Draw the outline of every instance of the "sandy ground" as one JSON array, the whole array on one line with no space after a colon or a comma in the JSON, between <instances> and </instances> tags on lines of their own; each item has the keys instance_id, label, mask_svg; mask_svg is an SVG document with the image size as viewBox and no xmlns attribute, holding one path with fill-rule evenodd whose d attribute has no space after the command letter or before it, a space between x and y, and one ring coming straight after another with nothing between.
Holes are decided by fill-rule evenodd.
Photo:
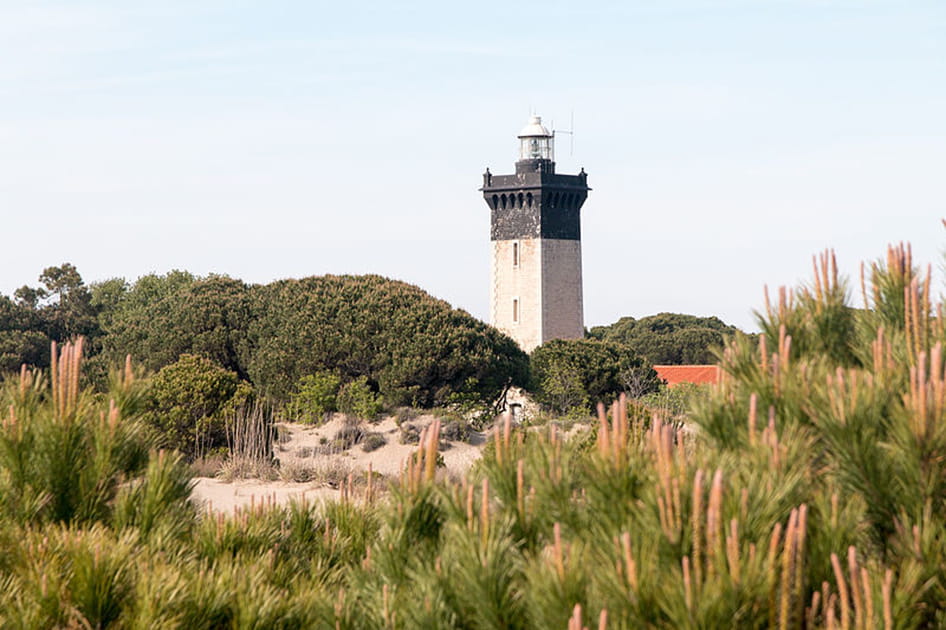
<instances>
[{"instance_id":1,"label":"sandy ground","mask_svg":"<svg viewBox=\"0 0 946 630\"><path fill-rule=\"evenodd\" d=\"M214 478L201 477L196 479L193 498L205 508L221 512L233 512L239 507L248 507L274 502L282 506L293 500L314 501L325 498L333 498L339 496L339 490L311 483L296 483L276 481L268 482L257 480L244 480L227 482Z\"/></svg>"},{"instance_id":2,"label":"sandy ground","mask_svg":"<svg viewBox=\"0 0 946 630\"><path fill-rule=\"evenodd\" d=\"M316 480L305 483L282 481L243 480L227 482L214 478L197 478L193 496L196 501L215 511L232 512L238 508L272 502L282 505L294 500L314 501L339 497L338 480L346 478L350 474L361 481L369 470L396 481L410 454L417 449L417 444L400 444L400 431L392 416L376 424L363 424L365 430L383 435L387 441L385 445L371 452L364 452L360 444L336 453L324 453L346 421L338 414L329 423L318 427L299 424L282 424L284 437L281 443L274 444L274 452L286 477L289 470L311 470ZM471 432L468 442L448 442L448 447L441 451L448 475L463 475L480 456L485 437L483 433ZM408 422L421 430L434 420L433 416L423 415Z\"/></svg>"}]
</instances>

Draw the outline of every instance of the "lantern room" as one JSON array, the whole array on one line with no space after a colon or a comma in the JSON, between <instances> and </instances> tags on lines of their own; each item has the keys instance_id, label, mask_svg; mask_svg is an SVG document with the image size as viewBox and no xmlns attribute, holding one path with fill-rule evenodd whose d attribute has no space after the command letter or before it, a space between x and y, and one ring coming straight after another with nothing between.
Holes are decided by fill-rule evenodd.
<instances>
[{"instance_id":1,"label":"lantern room","mask_svg":"<svg viewBox=\"0 0 946 630\"><path fill-rule=\"evenodd\" d=\"M517 134L520 141L520 160L554 160L554 153L553 134L542 124L540 116L532 115L528 124Z\"/></svg>"}]
</instances>

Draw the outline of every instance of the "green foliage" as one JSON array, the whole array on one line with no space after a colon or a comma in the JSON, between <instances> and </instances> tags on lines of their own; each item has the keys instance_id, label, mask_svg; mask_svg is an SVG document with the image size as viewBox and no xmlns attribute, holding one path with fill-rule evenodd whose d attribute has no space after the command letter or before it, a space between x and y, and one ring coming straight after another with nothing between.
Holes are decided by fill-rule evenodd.
<instances>
[{"instance_id":1,"label":"green foliage","mask_svg":"<svg viewBox=\"0 0 946 630\"><path fill-rule=\"evenodd\" d=\"M90 290L84 283L75 266L65 262L62 266L45 268L39 278L44 287L24 286L14 292L16 301L0 295L0 373L18 371L21 365L45 368L49 363L49 341L65 342L78 336L84 336L91 340L94 352L96 338L100 333L97 321L97 311L92 303Z\"/></svg>"},{"instance_id":2,"label":"green foliage","mask_svg":"<svg viewBox=\"0 0 946 630\"><path fill-rule=\"evenodd\" d=\"M812 285L800 287L796 292L781 290L777 304L771 304L767 294L765 315L757 313L757 319L761 330L771 342L783 335L792 336L792 347L790 351L793 357L822 355L845 367L861 366L861 358L857 356L857 311L848 304L848 289L846 281L837 277L837 271L833 256L829 257L825 254ZM877 314L861 313L861 324L868 326L862 330L868 334L877 329ZM888 307L882 306L878 313L889 311ZM902 286L900 297L896 301L903 304ZM867 320L873 320L875 324L869 325ZM884 314L882 321L888 319Z\"/></svg>"},{"instance_id":3,"label":"green foliage","mask_svg":"<svg viewBox=\"0 0 946 630\"><path fill-rule=\"evenodd\" d=\"M365 420L374 420L381 413L383 406L380 396L372 390L367 377L362 376L342 385L337 394L337 402L339 411L348 415Z\"/></svg>"},{"instance_id":4,"label":"green foliage","mask_svg":"<svg viewBox=\"0 0 946 630\"><path fill-rule=\"evenodd\" d=\"M28 371L3 383L0 398L0 466L0 627L69 627L176 628L415 627L530 628L580 627L633 628L937 628L946 625L946 328L926 277L918 277L902 247L871 275L866 310L851 309L827 256L817 268L818 280L769 306L758 340L736 335L720 356L724 378L713 388L692 388L666 408L687 405L685 425L645 413L643 403L622 398L601 413L595 427L564 437L555 422L543 427L495 426L477 464L459 481L437 472L439 435L429 433L387 492L313 504L255 507L233 515L200 515L188 506L186 469L177 456L154 454L135 414L137 396L132 368L116 376L106 397L80 388L75 355L67 352L48 376ZM365 439L363 427L353 423L340 440Z\"/></svg>"},{"instance_id":5,"label":"green foliage","mask_svg":"<svg viewBox=\"0 0 946 630\"><path fill-rule=\"evenodd\" d=\"M247 401L249 393L236 374L220 367L210 360L195 355L183 354L178 361L159 370L151 380L146 418L162 437L165 446L176 449L190 457L198 457L209 451L226 445L226 419Z\"/></svg>"},{"instance_id":6,"label":"green foliage","mask_svg":"<svg viewBox=\"0 0 946 630\"><path fill-rule=\"evenodd\" d=\"M245 362L241 358L247 350L246 332L250 318L249 288L241 281L214 275L199 280L185 272L172 272L164 276L146 276L141 278L120 298L109 298L117 307L107 320L107 335L103 341L106 355L113 361L123 360L129 353L151 370L158 370L173 363L183 354L194 354L209 359L246 380Z\"/></svg>"},{"instance_id":7,"label":"green foliage","mask_svg":"<svg viewBox=\"0 0 946 630\"><path fill-rule=\"evenodd\" d=\"M37 313L29 307L20 302L16 302L4 296L0 296L0 370L7 372L18 371L22 364L37 366L49 364L49 338L41 329L42 327Z\"/></svg>"},{"instance_id":8,"label":"green foliage","mask_svg":"<svg viewBox=\"0 0 946 630\"><path fill-rule=\"evenodd\" d=\"M389 405L413 404L427 407L460 399L483 406L494 401L508 383L525 384L529 361L513 341L492 328L409 285L376 276L326 276L276 282L263 286L250 286L222 275L200 279L183 272L172 272L164 276L144 276L128 288L118 279L95 287L95 304L101 305L100 322L107 334L102 341L106 358L118 362L131 353L149 369L157 370L174 362L183 353L195 354L212 360L247 380L280 404L302 402L305 377L333 371L344 382L366 376Z\"/></svg>"},{"instance_id":9,"label":"green foliage","mask_svg":"<svg viewBox=\"0 0 946 630\"><path fill-rule=\"evenodd\" d=\"M338 410L337 398L341 384L341 378L337 373L329 371L321 371L314 374L308 374L301 377L297 383L294 392L290 394L290 400L283 409L288 418L294 421L312 424L322 424L330 413Z\"/></svg>"},{"instance_id":10,"label":"green foliage","mask_svg":"<svg viewBox=\"0 0 946 630\"><path fill-rule=\"evenodd\" d=\"M0 393L0 401L8 411L6 419L0 427L0 518L21 524L48 522L89 523L108 518L113 508L113 501L122 483L142 473L148 462L149 437L143 426L133 415L123 417L121 408L115 405L103 405L88 393L79 393L76 348L68 345L63 351L63 362L51 383L36 372L24 371L17 381L7 382ZM136 386L127 380L116 384L113 400Z\"/></svg>"},{"instance_id":11,"label":"green foliage","mask_svg":"<svg viewBox=\"0 0 946 630\"><path fill-rule=\"evenodd\" d=\"M66 263L58 267L47 267L38 278L46 288L39 294L48 298L47 302L40 310L49 337L58 341L64 341L81 335L94 337L98 333L96 314L91 304L91 294L74 265Z\"/></svg>"},{"instance_id":12,"label":"green foliage","mask_svg":"<svg viewBox=\"0 0 946 630\"><path fill-rule=\"evenodd\" d=\"M639 402L647 407L664 413L666 417L673 418L686 417L691 410L698 405L709 400L712 390L711 386L691 383L681 383L671 387L661 387L658 391L652 392L640 398Z\"/></svg>"},{"instance_id":13,"label":"green foliage","mask_svg":"<svg viewBox=\"0 0 946 630\"><path fill-rule=\"evenodd\" d=\"M361 447L364 452L371 452L384 446L387 442L386 438L381 433L373 432L368 432L361 441Z\"/></svg>"},{"instance_id":14,"label":"green foliage","mask_svg":"<svg viewBox=\"0 0 946 630\"><path fill-rule=\"evenodd\" d=\"M535 349L531 356L532 389L538 401L564 414L576 410L588 410L599 402L609 401L621 392L633 389L633 395L641 395L657 389L659 382L655 371L626 347L616 343L593 340L552 340Z\"/></svg>"},{"instance_id":15,"label":"green foliage","mask_svg":"<svg viewBox=\"0 0 946 630\"><path fill-rule=\"evenodd\" d=\"M183 271L143 276L131 284L117 277L86 287L73 264L44 269L40 288L23 287L16 292L16 301L0 295L0 373L17 371L22 363L45 368L49 360L47 349L50 340L63 341L77 335L87 336L89 359L85 378L101 390L106 390L108 369L131 355L149 371L158 371L186 353L204 357L251 383L277 406L314 418L334 405L319 389L326 383L301 382L306 377L332 371L345 383L366 376L387 405L431 406L450 404L481 411L491 406L509 384L525 385L528 378L528 357L507 336L411 285L375 276L323 276L254 286L223 276L196 277Z\"/></svg>"},{"instance_id":16,"label":"green foliage","mask_svg":"<svg viewBox=\"0 0 946 630\"><path fill-rule=\"evenodd\" d=\"M250 331L254 346L247 369L255 385L278 399L286 399L301 376L325 370L336 370L345 382L366 376L389 406L412 405L428 407L446 403L452 394L459 393L476 397L482 405L494 401L508 383L525 384L529 361L513 341L487 325L410 285L376 276L325 276L281 281L252 289L254 316Z\"/></svg>"},{"instance_id":17,"label":"green foliage","mask_svg":"<svg viewBox=\"0 0 946 630\"><path fill-rule=\"evenodd\" d=\"M471 536L461 523L452 523L444 531L444 562L446 575L454 576L453 584L445 584L451 601L455 602L458 618L467 620L473 627L490 628L521 628L538 627L527 623L523 608L523 599L520 594L522 558L521 551L511 534L509 525L498 520L479 536Z\"/></svg>"},{"instance_id":18,"label":"green foliage","mask_svg":"<svg viewBox=\"0 0 946 630\"><path fill-rule=\"evenodd\" d=\"M157 534L179 537L187 533L190 525L189 502L193 486L188 469L179 455L162 451L150 455L147 467L142 476L128 483L119 490L114 503L113 523L116 530L134 529L144 538Z\"/></svg>"},{"instance_id":19,"label":"green foliage","mask_svg":"<svg viewBox=\"0 0 946 630\"><path fill-rule=\"evenodd\" d=\"M547 367L539 363L534 364L533 371L539 401L562 414L566 414L574 410L588 411L590 399L582 377L582 369L578 365L565 361L551 361Z\"/></svg>"},{"instance_id":20,"label":"green foliage","mask_svg":"<svg viewBox=\"0 0 946 630\"><path fill-rule=\"evenodd\" d=\"M713 348L722 348L726 340L737 332L736 328L726 324L715 317L699 317L690 315L670 313L662 313L638 319L625 317L610 325L594 327L589 332L590 338L620 343L630 347L635 354L655 365L710 364L717 363Z\"/></svg>"}]
</instances>

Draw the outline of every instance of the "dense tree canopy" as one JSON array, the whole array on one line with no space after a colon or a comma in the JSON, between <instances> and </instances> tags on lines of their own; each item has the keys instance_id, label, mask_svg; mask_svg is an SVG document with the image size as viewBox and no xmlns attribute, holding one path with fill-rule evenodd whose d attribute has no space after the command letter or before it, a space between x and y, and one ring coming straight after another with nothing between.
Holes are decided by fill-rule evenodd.
<instances>
[{"instance_id":1,"label":"dense tree canopy","mask_svg":"<svg viewBox=\"0 0 946 630\"><path fill-rule=\"evenodd\" d=\"M44 367L49 363L49 346L51 341L62 342L80 335L92 340L100 335L96 309L92 303L92 294L73 264L65 263L57 267L46 267L39 276L40 287L22 286L14 292L14 299L0 295L0 373L18 370L21 364Z\"/></svg>"},{"instance_id":2,"label":"dense tree canopy","mask_svg":"<svg viewBox=\"0 0 946 630\"><path fill-rule=\"evenodd\" d=\"M241 355L247 352L246 334L250 316L250 288L243 282L216 274L200 280L185 272L175 271L163 276L144 276L125 292L106 294L104 286L101 295L114 305L103 323L106 327L105 351L112 361L118 361L127 354L131 354L149 369L156 370L177 360L180 355L187 353L203 356L234 372L244 379L248 376Z\"/></svg>"},{"instance_id":3,"label":"dense tree canopy","mask_svg":"<svg viewBox=\"0 0 946 630\"><path fill-rule=\"evenodd\" d=\"M0 296L0 373L18 370L21 364L44 365L48 363L50 340L45 331L35 310L28 305L16 302L5 296Z\"/></svg>"},{"instance_id":4,"label":"dense tree canopy","mask_svg":"<svg viewBox=\"0 0 946 630\"><path fill-rule=\"evenodd\" d=\"M326 276L280 281L253 289L253 320L250 329L253 351L247 370L258 387L282 400L302 375L335 369L346 381L365 376L390 405L413 404L424 406L443 404L458 395L477 396L484 400L495 398L507 383L525 385L528 373L528 358L513 341L494 329L412 285L372 276Z\"/></svg>"},{"instance_id":5,"label":"dense tree canopy","mask_svg":"<svg viewBox=\"0 0 946 630\"><path fill-rule=\"evenodd\" d=\"M0 372L16 371L22 363L44 368L49 362L49 341L63 342L80 334L88 338L88 371L93 381L103 385L108 366L120 364L127 353L153 373L176 362L184 353L204 357L253 385L258 391L280 403L288 401L306 376L329 371L345 383L362 378L389 405L440 405L462 400L482 403L496 398L508 384L529 384L530 359L505 335L413 286L377 276L321 276L254 286L225 276L197 277L183 270L143 276L131 284L117 277L87 286L73 264L43 269L37 286L17 289L14 300L0 295ZM658 364L705 363L715 361L711 349L737 330L715 318L664 313L640 319L624 318L611 325L591 329L590 337L609 344L549 346L531 360L537 373L530 383L545 404L552 404L553 389L557 407L586 406L621 390L639 394L650 388L650 381L638 374L630 381L628 366L639 358Z\"/></svg>"},{"instance_id":6,"label":"dense tree canopy","mask_svg":"<svg viewBox=\"0 0 946 630\"><path fill-rule=\"evenodd\" d=\"M93 337L98 334L97 317L94 309L91 304L91 293L75 267L68 262L58 267L49 267L43 270L39 278L44 287L33 294L44 299L39 306L40 314L48 335L59 342L79 336Z\"/></svg>"},{"instance_id":7,"label":"dense tree canopy","mask_svg":"<svg viewBox=\"0 0 946 630\"><path fill-rule=\"evenodd\" d=\"M532 389L539 402L561 413L577 410L588 410L599 402L608 402L622 392L638 396L654 391L659 387L660 382L655 371L628 347L614 342L591 340L551 340L535 349L531 356Z\"/></svg>"},{"instance_id":8,"label":"dense tree canopy","mask_svg":"<svg viewBox=\"0 0 946 630\"><path fill-rule=\"evenodd\" d=\"M16 371L22 363L47 367L49 341L63 341L80 334L88 337L89 367L96 384L104 385L108 365L119 365L129 354L149 371L157 372L187 354L203 357L252 384L261 393L281 403L287 401L303 378L326 370L338 375L342 384L362 378L388 405L437 405L460 401L486 402L496 399L508 384L525 385L528 380L528 357L508 338L489 326L410 285L377 276L322 276L253 286L225 276L198 277L179 271L143 277L131 284L118 277L86 287L74 266L68 264L43 270L40 287L18 289L15 300L0 296L0 371Z\"/></svg>"},{"instance_id":9,"label":"dense tree canopy","mask_svg":"<svg viewBox=\"0 0 946 630\"><path fill-rule=\"evenodd\" d=\"M625 317L610 325L593 327L588 335L595 339L621 343L628 346L636 353L656 365L708 364L717 362L712 350L722 346L726 338L736 333L738 329L726 324L716 317L699 317L685 314L662 313L638 319Z\"/></svg>"}]
</instances>

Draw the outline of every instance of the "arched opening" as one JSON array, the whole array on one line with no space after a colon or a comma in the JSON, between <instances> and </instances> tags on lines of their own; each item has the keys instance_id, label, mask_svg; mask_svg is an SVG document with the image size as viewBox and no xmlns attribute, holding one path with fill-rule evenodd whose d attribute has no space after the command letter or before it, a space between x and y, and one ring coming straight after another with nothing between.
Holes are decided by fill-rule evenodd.
<instances>
[{"instance_id":1,"label":"arched opening","mask_svg":"<svg viewBox=\"0 0 946 630\"><path fill-rule=\"evenodd\" d=\"M495 194L493 195L492 196L492 205L493 209L498 209L499 207L499 196Z\"/></svg>"},{"instance_id":2,"label":"arched opening","mask_svg":"<svg viewBox=\"0 0 946 630\"><path fill-rule=\"evenodd\" d=\"M519 209L523 207L524 195L520 192L517 197L518 205Z\"/></svg>"},{"instance_id":3,"label":"arched opening","mask_svg":"<svg viewBox=\"0 0 946 630\"><path fill-rule=\"evenodd\" d=\"M526 196L528 207L532 208L533 204L533 195L530 191Z\"/></svg>"},{"instance_id":4,"label":"arched opening","mask_svg":"<svg viewBox=\"0 0 946 630\"><path fill-rule=\"evenodd\" d=\"M507 198L505 194L503 194L500 199L501 201L501 205L502 209L506 209L507 205Z\"/></svg>"}]
</instances>

